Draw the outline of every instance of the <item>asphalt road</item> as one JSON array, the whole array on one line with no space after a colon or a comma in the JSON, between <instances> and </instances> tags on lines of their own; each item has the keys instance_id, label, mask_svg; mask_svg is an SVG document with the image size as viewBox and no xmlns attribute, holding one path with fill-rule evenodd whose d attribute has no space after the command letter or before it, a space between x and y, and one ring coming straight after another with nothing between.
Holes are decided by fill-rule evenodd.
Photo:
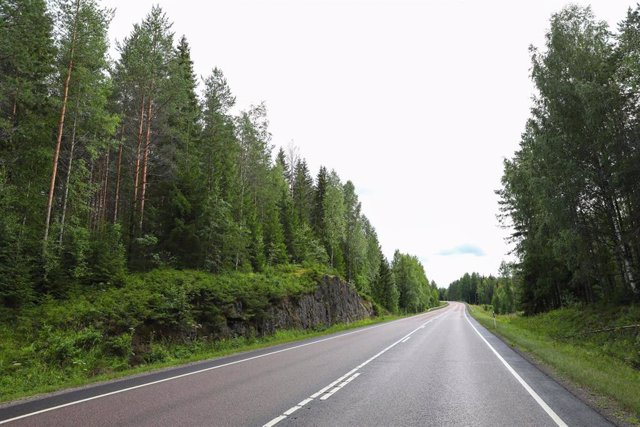
<instances>
[{"instance_id":1,"label":"asphalt road","mask_svg":"<svg viewBox=\"0 0 640 427\"><path fill-rule=\"evenodd\" d=\"M447 308L397 321L291 344L273 347L155 373L70 391L39 399L0 407L0 423L15 426L258 426L264 425L345 426L563 426L611 426L604 418L524 359L466 315L463 304L453 303Z\"/></svg>"}]
</instances>

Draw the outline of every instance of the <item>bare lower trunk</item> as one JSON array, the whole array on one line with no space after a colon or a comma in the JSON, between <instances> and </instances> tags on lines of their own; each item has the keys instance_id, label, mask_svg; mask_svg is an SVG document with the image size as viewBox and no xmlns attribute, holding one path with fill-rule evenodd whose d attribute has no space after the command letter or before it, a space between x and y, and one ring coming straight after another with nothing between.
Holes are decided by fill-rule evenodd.
<instances>
[{"instance_id":1,"label":"bare lower trunk","mask_svg":"<svg viewBox=\"0 0 640 427\"><path fill-rule=\"evenodd\" d=\"M611 212L610 214L610 218L613 228L615 240L615 245L617 256L624 282L635 293L637 292L637 288L631 264L629 260L629 255L623 237L623 235L621 219L618 207L614 199L610 199L609 202Z\"/></svg>"},{"instance_id":2,"label":"bare lower trunk","mask_svg":"<svg viewBox=\"0 0 640 427\"><path fill-rule=\"evenodd\" d=\"M102 194L101 207L101 215L99 219L102 224L106 220L107 202L108 198L107 198L109 187L109 177L110 155L110 148L108 148L107 151L105 163L104 178L104 185Z\"/></svg>"},{"instance_id":3,"label":"bare lower trunk","mask_svg":"<svg viewBox=\"0 0 640 427\"><path fill-rule=\"evenodd\" d=\"M74 61L76 34L77 36L78 11L79 13L80 0L76 0L76 5L75 16L70 51L70 56L64 86L62 103L58 125L57 137L53 160L53 166L50 183L48 196L44 238L43 240L45 249L48 239L56 180L58 163L62 139L63 134L65 117L70 83Z\"/></svg>"},{"instance_id":4,"label":"bare lower trunk","mask_svg":"<svg viewBox=\"0 0 640 427\"><path fill-rule=\"evenodd\" d=\"M98 222L99 213L100 205L99 207L101 185L102 185L101 179L102 171L102 163L100 158L96 159L96 164L94 172L92 175L92 182L99 189L92 191L91 215L90 228L93 232L95 230Z\"/></svg>"},{"instance_id":5,"label":"bare lower trunk","mask_svg":"<svg viewBox=\"0 0 640 427\"><path fill-rule=\"evenodd\" d=\"M151 138L152 112L152 99L149 100L148 108L147 121L146 138L144 150L143 168L142 175L142 181L140 203L140 210L139 227L142 231L144 216L145 200L148 175L148 161Z\"/></svg>"},{"instance_id":6,"label":"bare lower trunk","mask_svg":"<svg viewBox=\"0 0 640 427\"><path fill-rule=\"evenodd\" d=\"M113 221L114 225L117 221L118 215L120 187L121 167L122 153L123 149L123 145L122 140L119 146L117 162L116 181L115 193L114 198ZM124 128L121 132L124 133Z\"/></svg>"},{"instance_id":7,"label":"bare lower trunk","mask_svg":"<svg viewBox=\"0 0 640 427\"><path fill-rule=\"evenodd\" d=\"M138 133L136 153L135 161L134 176L134 193L133 202L134 200L133 208L134 212L137 205L140 170L140 160L142 145L142 139L144 124L145 97L143 94L141 104L140 113Z\"/></svg>"},{"instance_id":8,"label":"bare lower trunk","mask_svg":"<svg viewBox=\"0 0 640 427\"><path fill-rule=\"evenodd\" d=\"M628 244L625 240L622 232L623 222L619 204L616 199L613 199L613 206L615 214L615 218L614 219L617 224L617 228L616 232L620 249L622 254L625 273L629 285L634 293L638 293L637 284L634 276L633 267L633 255Z\"/></svg>"},{"instance_id":9,"label":"bare lower trunk","mask_svg":"<svg viewBox=\"0 0 640 427\"><path fill-rule=\"evenodd\" d=\"M142 144L142 139L144 124L145 103L146 99L144 93L141 101L140 112L135 161L134 174L133 199L129 219L129 239L127 252L130 259L132 253L135 228L135 219L138 203L138 192L140 172L140 167Z\"/></svg>"},{"instance_id":10,"label":"bare lower trunk","mask_svg":"<svg viewBox=\"0 0 640 427\"><path fill-rule=\"evenodd\" d=\"M59 239L59 245L62 246L65 224L66 214L68 203L69 188L73 162L75 145L76 141L77 117L77 112L78 102L76 102L76 111L74 117L69 158L68 167L65 182L65 189L63 201L63 205L61 219Z\"/></svg>"},{"instance_id":11,"label":"bare lower trunk","mask_svg":"<svg viewBox=\"0 0 640 427\"><path fill-rule=\"evenodd\" d=\"M88 219L89 229L92 226L94 197L93 193L89 199L88 208ZM93 159L91 159L90 166L90 170L89 177L90 175L89 185L90 189L93 185L94 167L95 163Z\"/></svg>"}]
</instances>

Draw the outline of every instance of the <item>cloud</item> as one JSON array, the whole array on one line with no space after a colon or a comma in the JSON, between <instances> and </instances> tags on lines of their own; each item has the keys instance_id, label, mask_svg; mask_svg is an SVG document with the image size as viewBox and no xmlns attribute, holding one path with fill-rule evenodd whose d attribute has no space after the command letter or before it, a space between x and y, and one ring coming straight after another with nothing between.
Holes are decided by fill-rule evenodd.
<instances>
[{"instance_id":1,"label":"cloud","mask_svg":"<svg viewBox=\"0 0 640 427\"><path fill-rule=\"evenodd\" d=\"M437 254L441 256L464 255L473 255L478 257L482 257L487 254L479 247L474 245L468 244L463 244L457 246L453 248L444 250Z\"/></svg>"}]
</instances>

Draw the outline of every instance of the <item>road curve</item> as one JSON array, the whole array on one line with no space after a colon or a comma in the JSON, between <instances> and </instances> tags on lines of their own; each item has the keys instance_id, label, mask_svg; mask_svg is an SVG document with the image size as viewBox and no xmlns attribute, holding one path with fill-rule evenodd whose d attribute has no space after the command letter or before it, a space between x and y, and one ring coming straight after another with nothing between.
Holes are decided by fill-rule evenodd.
<instances>
[{"instance_id":1,"label":"road curve","mask_svg":"<svg viewBox=\"0 0 640 427\"><path fill-rule=\"evenodd\" d=\"M463 304L452 303L446 308L396 321L300 342L283 345L75 390L26 402L20 402L0 407L0 424L19 426L255 426L267 425L396 426L459 425L472 426L609 426L608 421L512 350L467 315Z\"/></svg>"}]
</instances>

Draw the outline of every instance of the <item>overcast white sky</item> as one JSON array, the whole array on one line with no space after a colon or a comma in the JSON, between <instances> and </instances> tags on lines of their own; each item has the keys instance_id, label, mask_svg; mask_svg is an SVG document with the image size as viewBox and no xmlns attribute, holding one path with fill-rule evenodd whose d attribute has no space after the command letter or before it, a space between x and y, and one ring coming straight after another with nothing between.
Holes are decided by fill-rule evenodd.
<instances>
[{"instance_id":1,"label":"overcast white sky","mask_svg":"<svg viewBox=\"0 0 640 427\"><path fill-rule=\"evenodd\" d=\"M496 218L498 207L494 190L499 188L503 158L512 156L529 113L531 94L529 45L543 46L550 16L568 3L564 1L511 1L293 0L289 1L245 0L206 1L186 0L103 0L103 5L117 9L110 31L111 39L121 41L155 4L159 4L173 21L176 38L185 33L190 43L197 73L205 77L215 65L224 71L241 109L265 100L275 146L297 145L315 174L321 164L336 170L343 180L353 180L366 214L376 228L385 254L390 258L396 248L421 258L429 278L445 287L466 272L495 273L511 248L503 241L509 232L501 229ZM614 28L636 2L624 0L600 0L578 4L591 4L596 15Z\"/></svg>"}]
</instances>

